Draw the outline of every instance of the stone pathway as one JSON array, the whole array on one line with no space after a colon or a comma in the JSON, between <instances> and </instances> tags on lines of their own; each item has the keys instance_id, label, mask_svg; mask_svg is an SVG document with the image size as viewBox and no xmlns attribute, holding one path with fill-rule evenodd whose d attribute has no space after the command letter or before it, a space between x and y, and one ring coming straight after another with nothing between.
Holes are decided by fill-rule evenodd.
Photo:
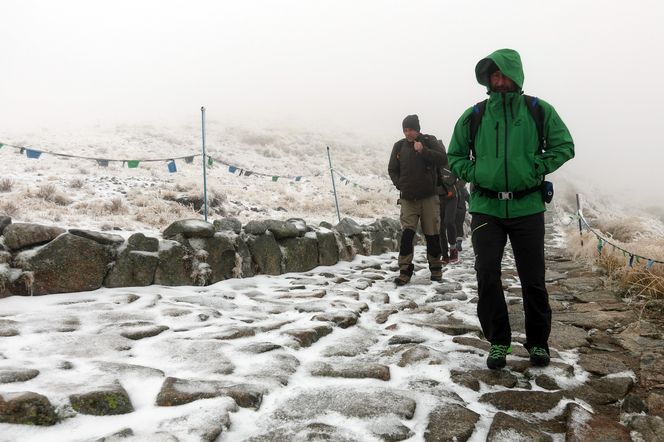
<instances>
[{"instance_id":1,"label":"stone pathway","mask_svg":"<svg viewBox=\"0 0 664 442\"><path fill-rule=\"evenodd\" d=\"M144 287L30 298L13 297L0 300L0 423L0 441L32 440L279 441L448 441L574 440L664 441L664 354L661 331L642 320L593 269L564 257L557 245L563 241L550 225L547 237L548 281L554 317L551 366L533 369L522 346L524 326L520 291L510 252L506 256L503 276L516 350L503 371L487 371L485 364L488 343L482 339L476 314L476 285L469 246L461 253L462 263L445 268L444 283L429 282L424 248L416 248L416 274L410 285L396 289L391 281L396 273L396 254L367 257L306 273L229 280L207 287Z\"/></svg>"}]
</instances>

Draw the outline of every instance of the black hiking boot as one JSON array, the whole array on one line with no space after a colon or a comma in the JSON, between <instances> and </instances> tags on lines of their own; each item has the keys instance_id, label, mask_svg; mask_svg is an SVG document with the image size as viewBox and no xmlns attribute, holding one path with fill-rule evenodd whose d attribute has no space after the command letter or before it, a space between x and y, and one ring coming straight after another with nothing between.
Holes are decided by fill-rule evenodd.
<instances>
[{"instance_id":1,"label":"black hiking boot","mask_svg":"<svg viewBox=\"0 0 664 442\"><path fill-rule=\"evenodd\" d=\"M529 352L530 356L530 361L533 366L537 366L542 367L548 366L550 362L550 357L548 353L545 348L539 347L532 347Z\"/></svg>"},{"instance_id":2,"label":"black hiking boot","mask_svg":"<svg viewBox=\"0 0 664 442\"><path fill-rule=\"evenodd\" d=\"M492 344L490 348L489 355L487 359L487 367L493 370L498 369L502 369L506 364L506 355L512 352L512 347L507 345Z\"/></svg>"}]
</instances>

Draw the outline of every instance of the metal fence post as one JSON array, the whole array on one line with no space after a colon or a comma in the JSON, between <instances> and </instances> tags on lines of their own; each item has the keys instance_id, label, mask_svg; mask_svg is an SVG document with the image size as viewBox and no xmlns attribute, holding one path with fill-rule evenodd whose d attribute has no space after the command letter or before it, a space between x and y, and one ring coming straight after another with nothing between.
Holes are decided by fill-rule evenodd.
<instances>
[{"instance_id":1,"label":"metal fence post","mask_svg":"<svg viewBox=\"0 0 664 442\"><path fill-rule=\"evenodd\" d=\"M205 107L201 107L202 119L202 155L203 163L204 197L204 218L207 223L208 217L207 192L206 172L207 164L206 151L205 136Z\"/></svg>"},{"instance_id":2,"label":"metal fence post","mask_svg":"<svg viewBox=\"0 0 664 442\"><path fill-rule=\"evenodd\" d=\"M334 177L334 172L331 159L330 148L331 147L327 146L327 151L330 168L333 190L334 195L337 214L339 222L341 222L340 213L337 195L335 182Z\"/></svg>"}]
</instances>

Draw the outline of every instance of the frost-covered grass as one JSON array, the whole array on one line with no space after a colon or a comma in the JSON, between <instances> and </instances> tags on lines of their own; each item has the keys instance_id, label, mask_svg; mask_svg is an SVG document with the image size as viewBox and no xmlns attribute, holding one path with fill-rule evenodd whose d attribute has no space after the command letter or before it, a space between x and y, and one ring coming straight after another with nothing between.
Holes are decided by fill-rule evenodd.
<instances>
[{"instance_id":1,"label":"frost-covered grass","mask_svg":"<svg viewBox=\"0 0 664 442\"><path fill-rule=\"evenodd\" d=\"M358 185L381 190L371 192L336 181L341 214L362 220L399 214L395 203L397 194L387 176L387 165L391 144L400 137L399 131L380 138L345 133L329 134L280 128L262 129L224 125L212 122L208 124L206 143L209 156L242 169L270 175L266 177L233 174L218 161L207 169L209 217L234 216L245 222L257 218L304 218L310 221L336 221L336 212L332 190L326 147L330 146L335 168ZM168 173L167 162L142 162L137 169L130 169L118 162L111 162L108 167L100 167L96 161L43 154L39 159L30 159L6 145L0 152L3 174L0 184L0 214L10 215L15 221L46 223L96 229L120 229L130 231L160 231L173 221L184 218L202 218L203 182L201 157L189 164L182 160L176 161L178 173ZM5 133L0 141L44 151L106 159L128 160L178 157L201 153L200 127L182 126L121 125L72 131L60 130ZM302 181L297 182L284 176L303 176ZM282 177L273 183L272 174Z\"/></svg>"},{"instance_id":2,"label":"frost-covered grass","mask_svg":"<svg viewBox=\"0 0 664 442\"><path fill-rule=\"evenodd\" d=\"M623 285L633 300L644 305L643 313L652 318L662 317L664 310L664 304L658 301L664 297L664 265L655 263L651 268L647 268L648 260L641 258L632 260L632 267L628 266L630 259L629 253L650 259L664 261L664 223L649 211L622 207L607 199L597 196L584 198L582 204L584 217L592 229L613 244L602 243L601 254L598 249L599 242L596 235L584 228L584 234L580 235L578 229L578 221L574 218L561 215L563 211L558 209L558 214L562 216L562 222L567 224L567 248L575 256L595 261L607 271L608 275ZM620 248L629 252L624 253Z\"/></svg>"}]
</instances>

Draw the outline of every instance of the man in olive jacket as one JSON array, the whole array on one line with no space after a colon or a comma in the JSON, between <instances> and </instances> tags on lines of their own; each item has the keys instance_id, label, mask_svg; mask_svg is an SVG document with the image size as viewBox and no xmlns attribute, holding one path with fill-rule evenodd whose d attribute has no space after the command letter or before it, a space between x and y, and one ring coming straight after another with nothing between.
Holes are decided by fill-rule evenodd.
<instances>
[{"instance_id":1,"label":"man in olive jacket","mask_svg":"<svg viewBox=\"0 0 664 442\"><path fill-rule=\"evenodd\" d=\"M435 136L420 134L420 123L417 115L409 115L402 121L402 128L405 137L394 144L389 161L388 172L393 183L400 192L402 235L398 261L400 274L394 281L399 286L409 283L413 273L413 241L419 221L427 243L427 256L432 281L442 281L442 266L439 228L440 230L440 203L437 190L438 174L437 169L447 162L445 151Z\"/></svg>"},{"instance_id":2,"label":"man in olive jacket","mask_svg":"<svg viewBox=\"0 0 664 442\"><path fill-rule=\"evenodd\" d=\"M545 282L544 237L544 217L545 205L541 190L544 175L552 173L564 163L574 157L574 146L570 133L552 106L543 100L538 101L544 116L542 129L545 149L541 149L536 122L529 109L522 91L524 76L519 53L510 49L500 49L477 63L475 70L477 81L487 88L489 96L476 132L474 146L471 146L471 113L477 112L477 107L471 107L464 112L456 124L448 152L450 167L457 176L473 185L468 212L472 214L471 226L479 295L478 314L484 335L492 343L486 365L493 370L506 365L506 355L511 352L511 329L501 281L501 261L508 236L511 243L521 284L525 317L526 347L533 365L544 366L549 364L548 340L551 327L551 314Z\"/></svg>"}]
</instances>

